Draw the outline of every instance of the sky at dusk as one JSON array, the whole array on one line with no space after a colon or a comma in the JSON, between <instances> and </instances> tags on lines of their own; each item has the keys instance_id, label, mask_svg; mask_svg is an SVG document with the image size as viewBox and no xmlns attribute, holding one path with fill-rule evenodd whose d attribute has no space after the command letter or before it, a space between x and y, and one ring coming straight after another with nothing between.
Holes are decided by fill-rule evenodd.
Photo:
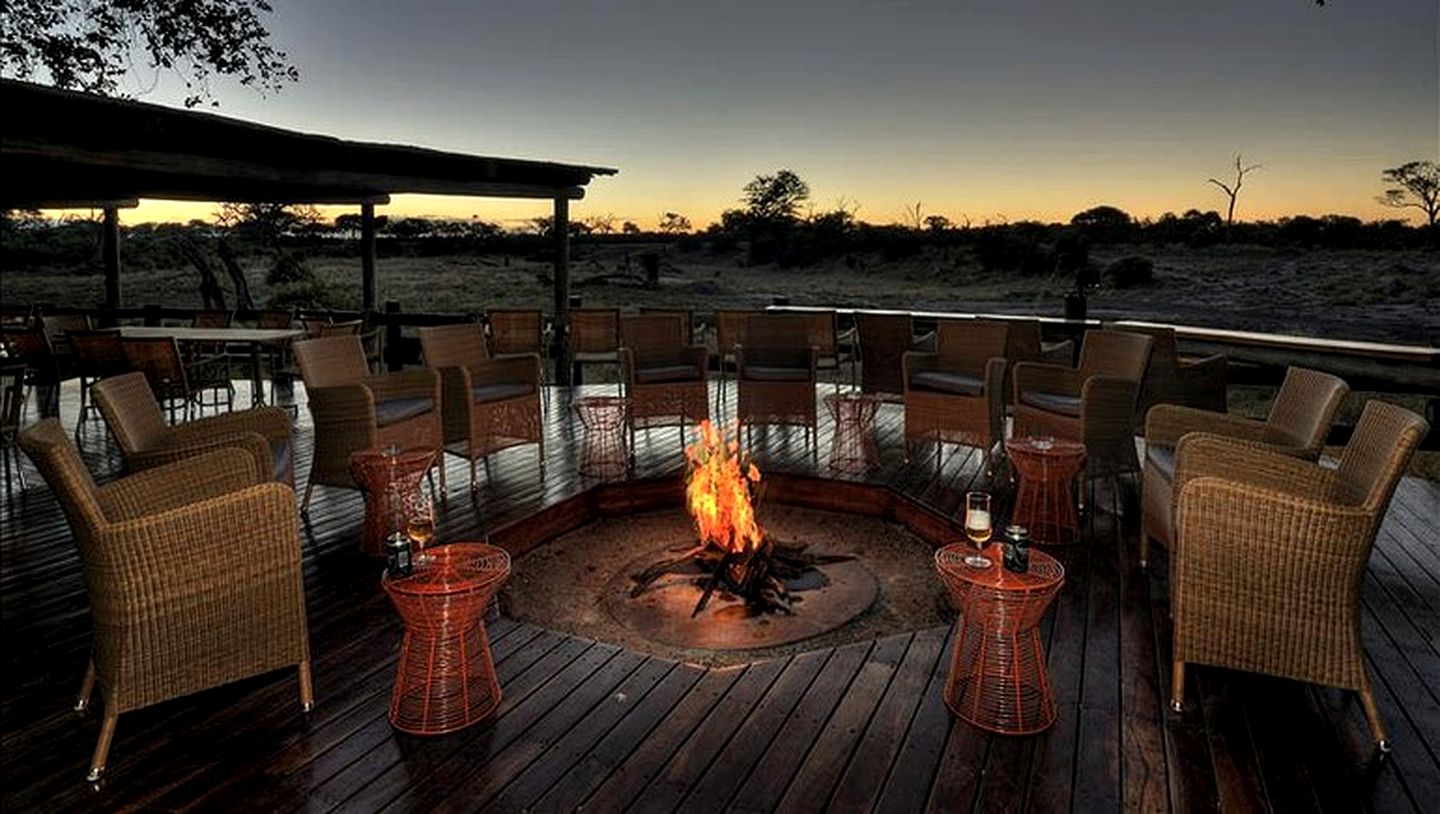
<instances>
[{"instance_id":1,"label":"sky at dusk","mask_svg":"<svg viewBox=\"0 0 1440 814\"><path fill-rule=\"evenodd\" d=\"M1375 202L1382 170L1412 159L1440 160L1440 4L1435 0L1333 0L1322 8L1307 0L973 0L969 2L591 2L435 0L311 0L278 3L267 24L302 74L301 82L267 98L239 86L215 85L223 114L306 131L475 153L612 166L621 174L595 180L571 216L605 213L649 227L666 211L680 211L701 227L738 204L741 185L758 173L789 167L809 182L818 210L846 202L863 221L893 223L913 204L956 221L1063 220L1092 205L1113 204L1141 217L1194 208L1224 210L1224 196L1204 179L1227 172L1237 151L1264 168L1246 178L1237 215L1245 219L1340 212L1368 219L1398 216ZM510 223L549 211L547 203L399 195L383 214L482 218ZM126 87L144 101L178 105L182 95L175 79L141 72ZM209 216L211 205L146 202L123 216L127 222Z\"/></svg>"}]
</instances>

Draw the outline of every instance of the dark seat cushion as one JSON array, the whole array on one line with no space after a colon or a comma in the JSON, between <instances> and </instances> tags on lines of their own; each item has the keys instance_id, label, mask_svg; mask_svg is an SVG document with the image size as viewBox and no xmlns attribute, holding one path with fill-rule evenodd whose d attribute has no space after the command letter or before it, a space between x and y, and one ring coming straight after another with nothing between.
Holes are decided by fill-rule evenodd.
<instances>
[{"instance_id":1,"label":"dark seat cushion","mask_svg":"<svg viewBox=\"0 0 1440 814\"><path fill-rule=\"evenodd\" d=\"M472 390L473 402L480 403L498 401L507 399L530 393L531 385L520 382L499 382L474 386Z\"/></svg>"},{"instance_id":2,"label":"dark seat cushion","mask_svg":"<svg viewBox=\"0 0 1440 814\"><path fill-rule=\"evenodd\" d=\"M977 396L983 393L984 382L978 377L961 373L936 370L921 370L912 374L910 384L913 389L967 396Z\"/></svg>"},{"instance_id":3,"label":"dark seat cushion","mask_svg":"<svg viewBox=\"0 0 1440 814\"><path fill-rule=\"evenodd\" d=\"M1151 467L1168 482L1173 482L1175 467L1175 447L1152 444L1146 444L1146 464Z\"/></svg>"},{"instance_id":4,"label":"dark seat cushion","mask_svg":"<svg viewBox=\"0 0 1440 814\"><path fill-rule=\"evenodd\" d=\"M434 399L422 398L400 398L377 402L375 406L377 427L386 427L434 410Z\"/></svg>"},{"instance_id":5,"label":"dark seat cushion","mask_svg":"<svg viewBox=\"0 0 1440 814\"><path fill-rule=\"evenodd\" d=\"M637 383L646 384L676 382L697 381L701 379L701 373L698 367L692 364L671 364L646 367L638 367L635 371L635 379Z\"/></svg>"},{"instance_id":6,"label":"dark seat cushion","mask_svg":"<svg viewBox=\"0 0 1440 814\"><path fill-rule=\"evenodd\" d=\"M806 382L810 380L810 368L785 367L762 365L746 365L743 372L744 378L756 381L783 382Z\"/></svg>"},{"instance_id":7,"label":"dark seat cushion","mask_svg":"<svg viewBox=\"0 0 1440 814\"><path fill-rule=\"evenodd\" d=\"M1051 412L1077 418L1081 415L1081 406L1082 402L1080 397L1041 391L1026 390L1021 392L1020 401L1024 404Z\"/></svg>"},{"instance_id":8,"label":"dark seat cushion","mask_svg":"<svg viewBox=\"0 0 1440 814\"><path fill-rule=\"evenodd\" d=\"M281 438L279 439L271 439L269 443L272 462L272 477L279 482L290 465L292 453L292 445L289 438Z\"/></svg>"}]
</instances>

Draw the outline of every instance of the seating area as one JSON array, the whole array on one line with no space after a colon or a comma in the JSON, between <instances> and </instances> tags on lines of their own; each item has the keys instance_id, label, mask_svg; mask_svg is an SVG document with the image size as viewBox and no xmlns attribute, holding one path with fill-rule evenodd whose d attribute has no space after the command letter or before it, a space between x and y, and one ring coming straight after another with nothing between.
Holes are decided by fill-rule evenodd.
<instances>
[{"instance_id":1,"label":"seating area","mask_svg":"<svg viewBox=\"0 0 1440 814\"><path fill-rule=\"evenodd\" d=\"M418 328L419 363L378 371L360 326L321 322L256 356L253 379L232 349L219 404L172 396L168 380L116 358L61 368L49 329L5 328L6 345L27 367L7 367L5 447L24 447L0 509L0 586L8 652L3 684L5 807L186 809L789 810L1327 809L1430 810L1440 805L1440 487L1404 474L1430 427L1418 414L1371 400L1344 445L1325 444L1350 386L1340 377L1292 366L1263 421L1225 414L1226 357L1179 355L1174 334L1107 324L1064 342L1045 342L1038 322L954 318L918 335L911 315L864 315L843 328L836 313L573 310L568 324L547 325L538 311L495 311L489 319ZM997 520L1014 514L1020 483L1042 497L1023 511L1048 525L1073 523L1074 542L1035 548L1046 595L1028 611L1050 704L1038 728L979 727L958 710L962 638L986 626L936 573L934 600L962 612L955 625L811 646L729 667L674 659L513 618L504 593L534 589L533 574L501 586L517 558L591 517L673 505L697 423L738 424L739 445L771 480L815 510L869 514L961 544L968 493L989 493ZM359 545L372 501L412 498L356 481L357 453L371 463L402 450L421 450L435 502L433 559L402 580ZM592 382L554 385L550 341L562 330ZM618 467L597 467L591 431L624 432L604 439ZM284 407L274 403L289 359L298 377ZM438 619L469 619L453 642ZM77 351L95 329L70 324ZM842 439L864 454L827 455ZM1023 445L1024 473L1005 451ZM194 360L172 337L181 369Z\"/></svg>"}]
</instances>

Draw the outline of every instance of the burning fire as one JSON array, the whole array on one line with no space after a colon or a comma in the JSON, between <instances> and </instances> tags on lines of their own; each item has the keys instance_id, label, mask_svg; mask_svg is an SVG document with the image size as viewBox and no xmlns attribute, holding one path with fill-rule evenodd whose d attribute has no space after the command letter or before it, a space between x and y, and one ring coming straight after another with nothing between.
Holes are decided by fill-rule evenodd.
<instances>
[{"instance_id":1,"label":"burning fire","mask_svg":"<svg viewBox=\"0 0 1440 814\"><path fill-rule=\"evenodd\" d=\"M688 470L686 491L688 510L694 519L701 545L712 544L724 551L744 554L760 548L765 534L756 522L751 490L760 480L760 471L740 453L738 440L726 441L722 432L707 419L699 425L700 439L685 449Z\"/></svg>"}]
</instances>

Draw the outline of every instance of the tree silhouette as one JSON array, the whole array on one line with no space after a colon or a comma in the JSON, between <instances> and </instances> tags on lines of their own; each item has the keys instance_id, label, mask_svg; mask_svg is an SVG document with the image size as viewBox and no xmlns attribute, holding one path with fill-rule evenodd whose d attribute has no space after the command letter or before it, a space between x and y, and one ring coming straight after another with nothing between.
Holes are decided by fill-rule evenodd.
<instances>
[{"instance_id":1,"label":"tree silhouette","mask_svg":"<svg viewBox=\"0 0 1440 814\"><path fill-rule=\"evenodd\" d=\"M1387 184L1397 185L1385 190L1384 194L1376 199L1382 204L1394 208L1418 208L1424 213L1430 226L1434 226L1440 216L1440 164L1429 161L1414 161L1382 171L1382 180Z\"/></svg>"},{"instance_id":2,"label":"tree silhouette","mask_svg":"<svg viewBox=\"0 0 1440 814\"><path fill-rule=\"evenodd\" d=\"M639 226L632 221L626 220L622 225L621 230L623 234L630 235L640 234L641 230Z\"/></svg>"},{"instance_id":3,"label":"tree silhouette","mask_svg":"<svg viewBox=\"0 0 1440 814\"><path fill-rule=\"evenodd\" d=\"M1244 176L1253 171L1261 168L1259 164L1243 166L1241 155L1237 153L1234 160L1235 178L1232 184L1227 184L1212 177L1208 181L1223 190L1228 197L1228 206L1225 226L1226 244L1231 242L1232 231L1236 201L1242 185Z\"/></svg>"},{"instance_id":4,"label":"tree silhouette","mask_svg":"<svg viewBox=\"0 0 1440 814\"><path fill-rule=\"evenodd\" d=\"M660 232L672 235L691 232L692 227L690 220L680 213L674 212L665 212L659 221L658 228Z\"/></svg>"},{"instance_id":5,"label":"tree silhouette","mask_svg":"<svg viewBox=\"0 0 1440 814\"><path fill-rule=\"evenodd\" d=\"M112 96L117 91L118 79L134 68L131 55L143 51L151 69L176 73L186 86L185 106L192 107L207 102L217 107L208 83L214 75L235 76L241 84L274 93L300 77L285 53L274 48L260 15L273 12L268 0L7 0L2 16L4 29L0 33L0 75L26 80L46 77L53 86Z\"/></svg>"},{"instance_id":6,"label":"tree silhouette","mask_svg":"<svg viewBox=\"0 0 1440 814\"><path fill-rule=\"evenodd\" d=\"M745 214L754 222L774 224L788 224L796 220L800 204L809 199L810 191L808 185L792 170L782 169L771 175L759 175L744 186L742 199L746 206Z\"/></svg>"}]
</instances>

